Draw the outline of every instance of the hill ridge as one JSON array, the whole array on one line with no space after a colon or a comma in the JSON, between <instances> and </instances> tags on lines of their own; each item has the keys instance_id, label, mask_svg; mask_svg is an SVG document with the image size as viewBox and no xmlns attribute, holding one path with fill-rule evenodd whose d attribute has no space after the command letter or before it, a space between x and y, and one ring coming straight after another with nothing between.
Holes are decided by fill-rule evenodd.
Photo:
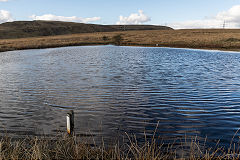
<instances>
[{"instance_id":1,"label":"hill ridge","mask_svg":"<svg viewBox=\"0 0 240 160\"><path fill-rule=\"evenodd\" d=\"M47 36L62 35L71 34L84 33L105 32L121 31L138 30L174 30L171 28L166 26L146 25L111 25L89 24L72 22L50 21L41 21L37 20L39 21L20 21L8 22L0 24L0 39L6 39L23 38L32 37Z\"/></svg>"}]
</instances>

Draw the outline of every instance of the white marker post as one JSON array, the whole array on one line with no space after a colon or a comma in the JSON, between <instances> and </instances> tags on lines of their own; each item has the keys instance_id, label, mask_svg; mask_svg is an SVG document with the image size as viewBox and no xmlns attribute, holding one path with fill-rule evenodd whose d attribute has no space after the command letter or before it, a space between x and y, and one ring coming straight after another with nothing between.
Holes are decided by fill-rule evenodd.
<instances>
[{"instance_id":1,"label":"white marker post","mask_svg":"<svg viewBox=\"0 0 240 160\"><path fill-rule=\"evenodd\" d=\"M66 118L67 120L67 131L69 135L73 135L74 129L74 112L72 110L68 113L67 114Z\"/></svg>"}]
</instances>

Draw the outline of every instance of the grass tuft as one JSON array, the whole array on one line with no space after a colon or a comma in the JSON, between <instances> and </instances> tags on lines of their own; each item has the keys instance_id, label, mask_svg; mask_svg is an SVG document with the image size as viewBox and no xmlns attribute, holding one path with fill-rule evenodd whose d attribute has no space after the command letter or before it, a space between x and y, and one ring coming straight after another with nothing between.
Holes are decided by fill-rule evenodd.
<instances>
[{"instance_id":1,"label":"grass tuft","mask_svg":"<svg viewBox=\"0 0 240 160\"><path fill-rule=\"evenodd\" d=\"M139 143L136 136L131 136L126 134L128 141L121 145L117 144L109 146L105 146L103 141L102 145L91 145L85 142L79 141L80 137L64 135L53 138L45 137L36 137L14 140L6 136L0 139L0 160L5 159L10 159L14 160L21 159L35 159L39 160L46 159L87 159L85 160L99 159L103 160L104 159L108 160L112 159L119 160L158 160L179 159L200 160L223 159L239 159L239 145L231 142L230 146L227 150L223 147L219 147L219 141L214 148L205 147L206 139L202 142L197 139L197 137L187 140L187 138L181 140L181 143L174 142L170 143L165 143L153 137L149 140L145 139L145 143Z\"/></svg>"}]
</instances>

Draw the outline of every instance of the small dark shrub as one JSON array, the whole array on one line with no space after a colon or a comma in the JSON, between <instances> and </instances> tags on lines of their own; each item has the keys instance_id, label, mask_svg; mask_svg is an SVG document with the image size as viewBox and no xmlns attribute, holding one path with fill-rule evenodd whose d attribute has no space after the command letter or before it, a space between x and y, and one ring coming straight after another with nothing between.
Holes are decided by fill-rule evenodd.
<instances>
[{"instance_id":1,"label":"small dark shrub","mask_svg":"<svg viewBox=\"0 0 240 160\"><path fill-rule=\"evenodd\" d=\"M102 37L103 41L106 41L110 39L106 36L104 36Z\"/></svg>"},{"instance_id":2,"label":"small dark shrub","mask_svg":"<svg viewBox=\"0 0 240 160\"><path fill-rule=\"evenodd\" d=\"M119 34L114 36L113 37L113 43L116 45L121 45L123 39L121 35Z\"/></svg>"}]
</instances>

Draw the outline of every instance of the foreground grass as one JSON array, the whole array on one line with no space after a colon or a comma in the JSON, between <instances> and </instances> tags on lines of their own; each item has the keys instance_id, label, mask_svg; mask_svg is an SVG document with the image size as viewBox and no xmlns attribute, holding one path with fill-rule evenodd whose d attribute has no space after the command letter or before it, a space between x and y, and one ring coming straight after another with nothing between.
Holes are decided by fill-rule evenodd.
<instances>
[{"instance_id":1,"label":"foreground grass","mask_svg":"<svg viewBox=\"0 0 240 160\"><path fill-rule=\"evenodd\" d=\"M152 46L186 48L211 49L227 50L240 51L240 30L234 29L193 29L191 30L162 30L140 31L132 31L110 32L88 33L77 34L56 36L51 36L31 38L9 39L5 39L0 40L0 52L3 51L29 49L50 48L68 46L95 45L99 45L114 44L130 46ZM120 42L114 42L114 37L117 35L121 35L122 38Z\"/></svg>"},{"instance_id":2,"label":"foreground grass","mask_svg":"<svg viewBox=\"0 0 240 160\"><path fill-rule=\"evenodd\" d=\"M121 146L117 144L110 147L105 147L104 143L101 145L90 145L77 140L78 137L70 137L66 135L57 138L51 139L45 137L37 138L28 138L21 140L13 140L9 137L5 137L0 140L0 159L39 159L37 160L46 159L103 159L128 160L132 159L135 160L139 160L182 159L188 159L192 160L201 159L205 160L216 159L239 159L239 151L235 144L231 144L227 151L223 148L217 146L214 148L206 148L196 139L192 139L189 141L184 141L176 147L176 144L172 143L172 144L157 143L156 139L146 140L144 144L139 144L134 136L131 139L128 135L129 141Z\"/></svg>"}]
</instances>

